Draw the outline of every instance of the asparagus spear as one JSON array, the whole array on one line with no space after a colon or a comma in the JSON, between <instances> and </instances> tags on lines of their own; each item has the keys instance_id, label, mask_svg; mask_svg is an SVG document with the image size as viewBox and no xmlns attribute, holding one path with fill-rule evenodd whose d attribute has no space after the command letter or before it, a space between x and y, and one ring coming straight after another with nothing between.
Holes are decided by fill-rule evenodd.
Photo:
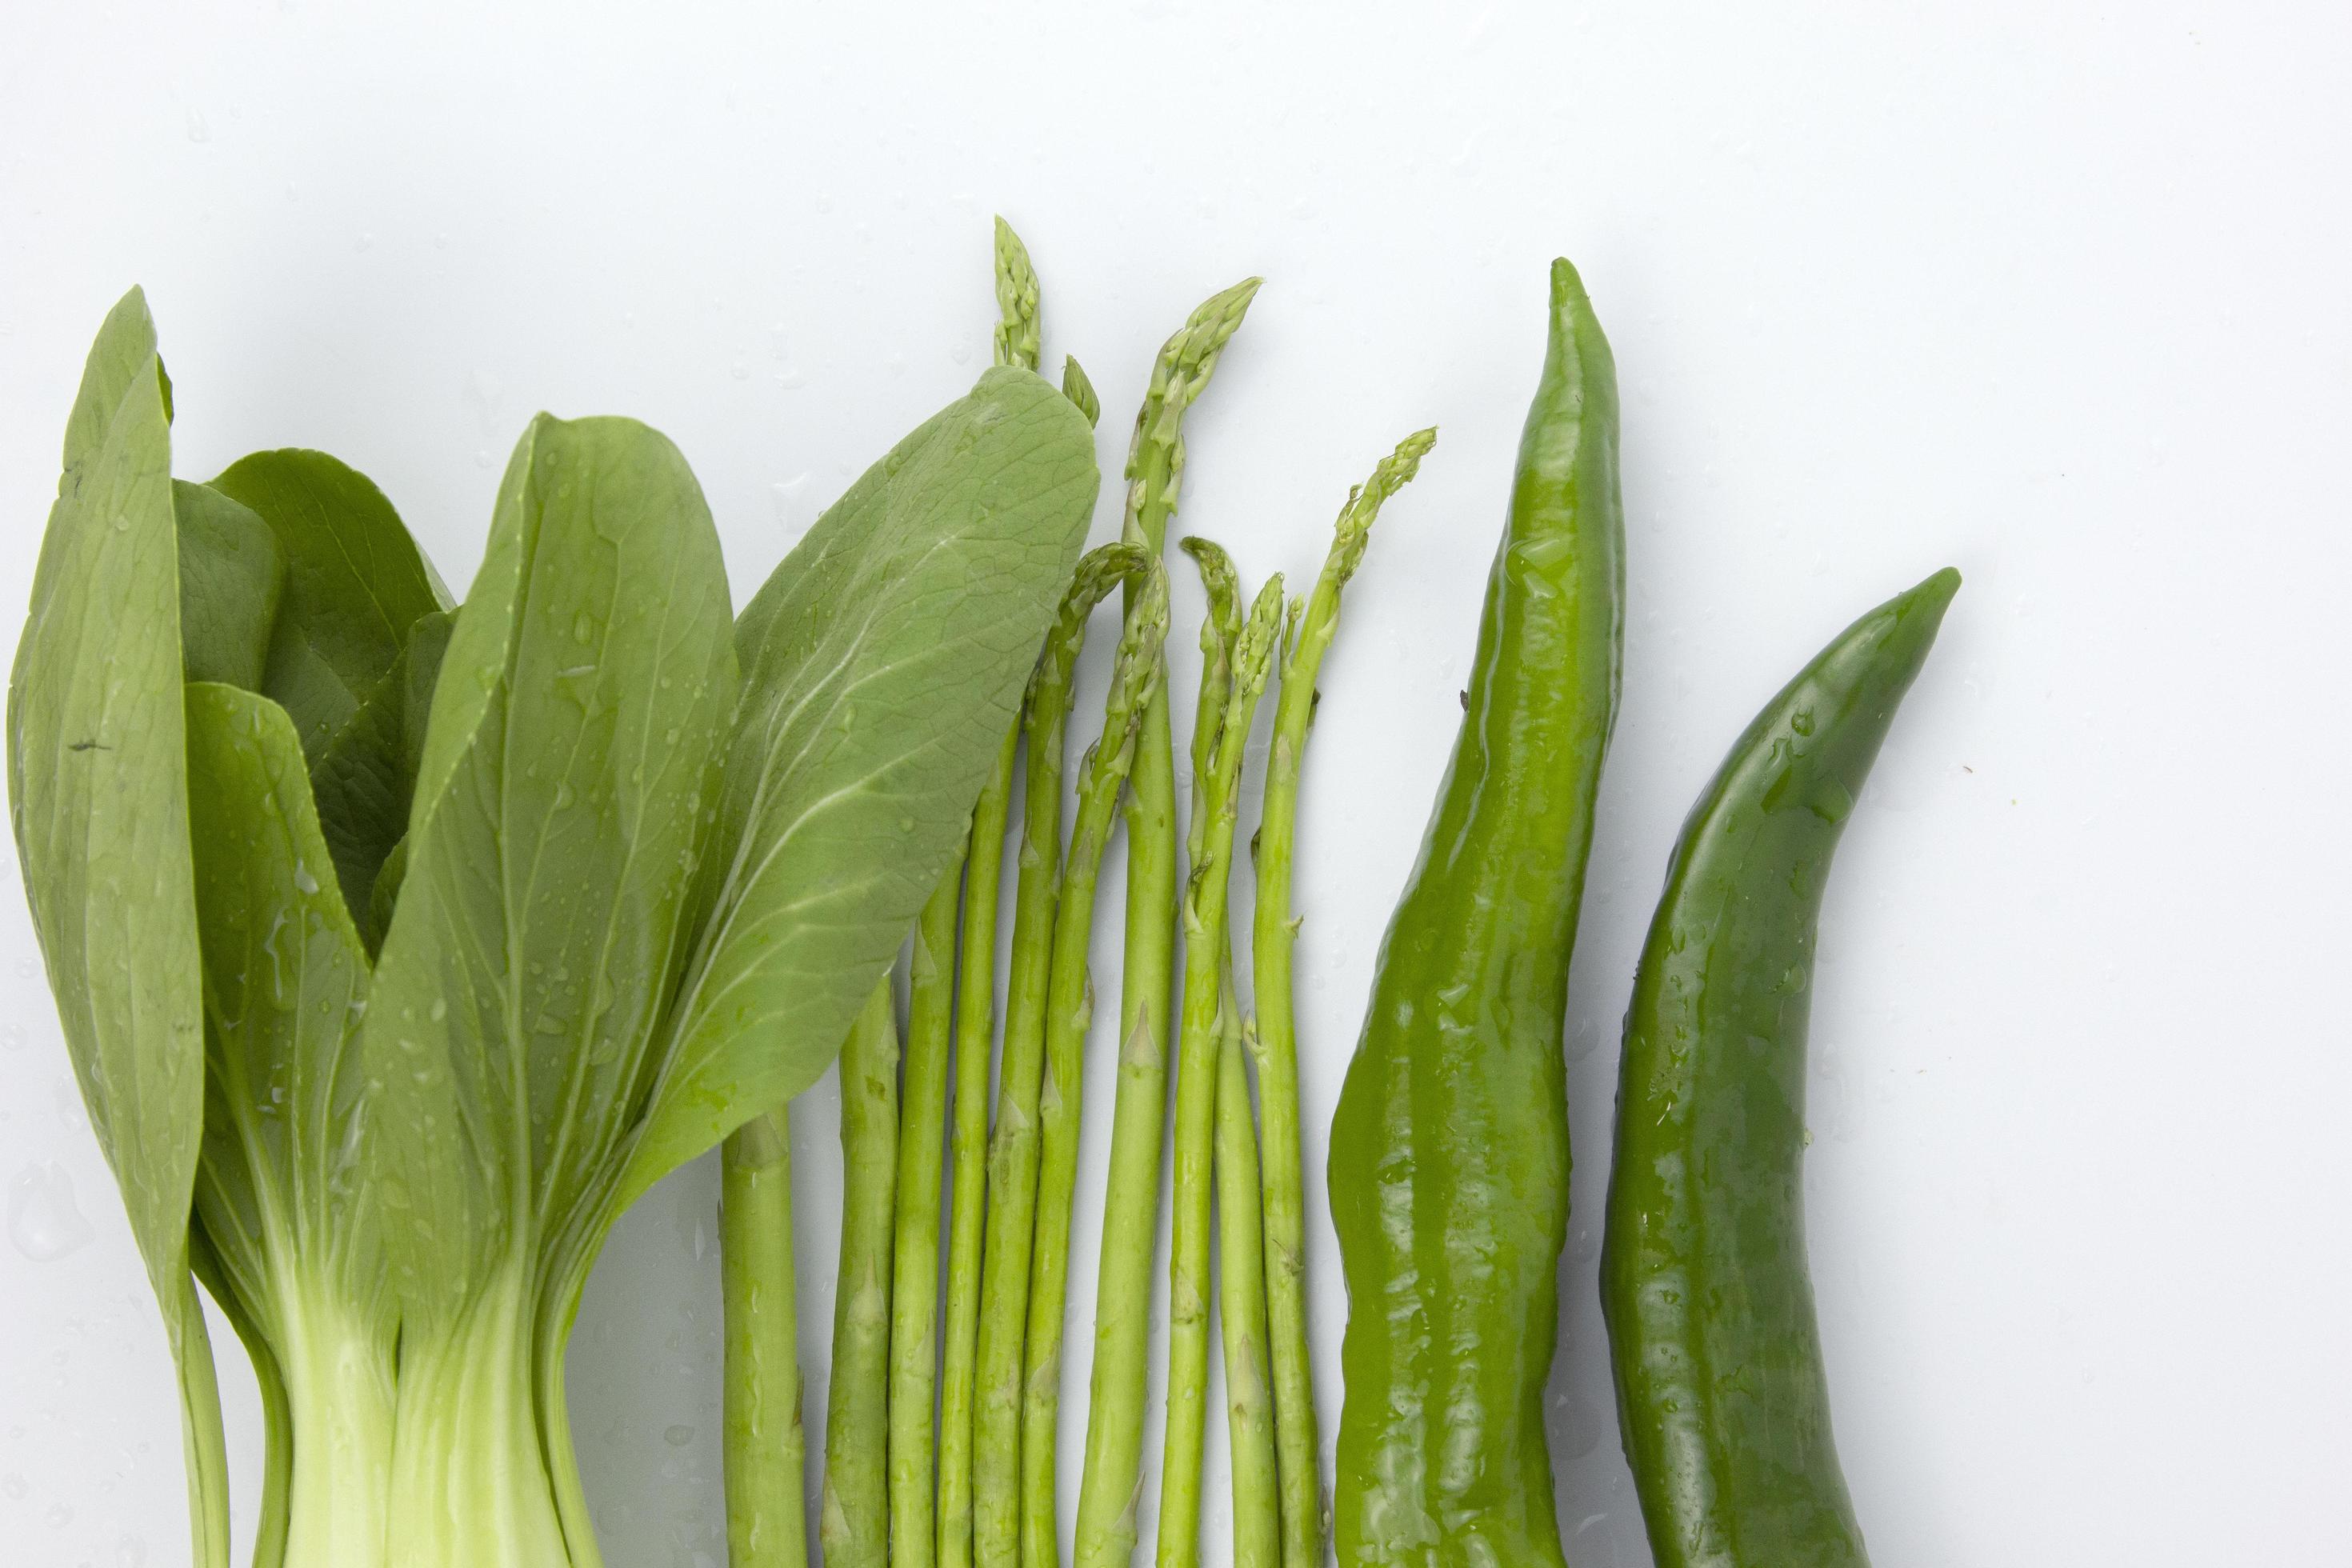
<instances>
[{"instance_id":1,"label":"asparagus spear","mask_svg":"<svg viewBox=\"0 0 2352 1568\"><path fill-rule=\"evenodd\" d=\"M1299 1102L1291 959L1300 921L1291 916L1292 864L1301 762L1318 700L1315 683L1336 629L1341 592L1361 561L1373 521L1385 500L1412 479L1436 438L1433 428L1407 437L1351 494L1336 524L1334 543L1286 647L1256 841L1257 888L1253 940L1256 1018L1252 1035L1263 1121L1263 1210L1285 1568L1319 1568L1326 1527L1304 1288L1305 1233Z\"/></svg>"},{"instance_id":2,"label":"asparagus spear","mask_svg":"<svg viewBox=\"0 0 2352 1568\"><path fill-rule=\"evenodd\" d=\"M1020 732L1017 722L1003 742L993 771L977 804L965 863L961 914L961 967L959 974L955 1026L953 1181L940 1387L937 1539L937 1568L971 1568L973 1398L981 1300L981 1272L991 1047L994 1032L996 929L1010 789Z\"/></svg>"},{"instance_id":3,"label":"asparagus spear","mask_svg":"<svg viewBox=\"0 0 2352 1568\"><path fill-rule=\"evenodd\" d=\"M1100 410L1099 399L1088 377L1074 356L1066 355L1062 384L1064 395L1078 408L1091 427L1098 424Z\"/></svg>"},{"instance_id":4,"label":"asparagus spear","mask_svg":"<svg viewBox=\"0 0 2352 1568\"><path fill-rule=\"evenodd\" d=\"M995 290L1001 316L994 333L994 363L1000 365L1014 365L1034 371L1039 368L1042 344L1040 285L1024 245L1001 215L994 219Z\"/></svg>"},{"instance_id":5,"label":"asparagus spear","mask_svg":"<svg viewBox=\"0 0 2352 1568\"><path fill-rule=\"evenodd\" d=\"M1078 790L1078 808L1062 877L1054 931L1046 1021L1045 1076L1041 1094L1041 1159L1024 1375L1024 1398L1021 1429L1023 1487L1022 1568L1051 1568L1059 1561L1055 1494L1061 1355L1077 1157L1084 1050L1094 1008L1088 963L1098 872L1148 703L1159 682L1169 610L1165 573L1138 550L1147 582L1126 625L1117 654L1100 739L1087 756Z\"/></svg>"},{"instance_id":6,"label":"asparagus spear","mask_svg":"<svg viewBox=\"0 0 2352 1568\"><path fill-rule=\"evenodd\" d=\"M1044 1071L1045 1020L1061 848L1063 752L1074 668L1091 611L1122 580L1145 569L1150 558L1130 544L1101 546L1082 559L1046 642L1024 706L1027 774L1005 1031L988 1164L973 1447L973 1549L977 1568L1018 1568L1020 1549L1020 1415L1031 1258L1040 1153L1038 1119Z\"/></svg>"},{"instance_id":7,"label":"asparagus spear","mask_svg":"<svg viewBox=\"0 0 2352 1568\"><path fill-rule=\"evenodd\" d=\"M908 1038L898 1141L889 1357L888 1446L891 1559L894 1568L932 1568L934 1549L933 1457L941 1173L953 1006L955 949L961 887L953 867L926 903L918 921L911 952Z\"/></svg>"},{"instance_id":8,"label":"asparagus spear","mask_svg":"<svg viewBox=\"0 0 2352 1568\"><path fill-rule=\"evenodd\" d=\"M977 804L966 856L961 937L964 957L957 991L953 1185L940 1385L937 1537L937 1568L971 1568L972 1558L973 1435L982 1264L990 1050L994 1036L996 929L1010 789L1023 728L1017 718L1003 739L993 772ZM1024 245L1000 216L994 225L994 286L1001 316L993 334L994 363L1036 369L1041 353L1040 288ZM1065 367L1065 394L1075 384L1091 389L1073 359Z\"/></svg>"},{"instance_id":9,"label":"asparagus spear","mask_svg":"<svg viewBox=\"0 0 2352 1568\"><path fill-rule=\"evenodd\" d=\"M1215 1173L1218 1221L1220 1328L1228 1405L1234 1568L1275 1568L1283 1556L1274 1404L1268 1372L1266 1302L1257 1141L1244 1053L1244 1025L1230 982L1230 954L1219 1031Z\"/></svg>"},{"instance_id":10,"label":"asparagus spear","mask_svg":"<svg viewBox=\"0 0 2352 1568\"><path fill-rule=\"evenodd\" d=\"M840 1058L844 1168L843 1223L827 1409L825 1469L819 1539L825 1568L885 1568L888 1561L888 1505L887 1478L888 1352L899 1044L889 981L884 978L854 1024Z\"/></svg>"},{"instance_id":11,"label":"asparagus spear","mask_svg":"<svg viewBox=\"0 0 2352 1568\"><path fill-rule=\"evenodd\" d=\"M725 1324L724 1365L725 1487L730 1562L735 1568L806 1568L804 1457L796 1337L789 1131L782 1106L756 1117L725 1142L722 1153L721 1255Z\"/></svg>"},{"instance_id":12,"label":"asparagus spear","mask_svg":"<svg viewBox=\"0 0 2352 1568\"><path fill-rule=\"evenodd\" d=\"M1215 1176L1219 1226L1221 1325L1225 1352L1234 1492L1234 1562L1255 1565L1272 1562L1271 1543L1277 1538L1276 1481L1265 1370L1255 1147L1245 1072L1235 1072L1240 1011L1232 982L1229 931L1224 938L1218 1024ZM1196 864L1202 863L1211 825L1220 809L1234 810L1238 789L1217 798L1215 757L1234 679L1234 663L1242 636L1237 575L1226 552L1202 540L1188 539L1181 545L1200 569L1210 607L1201 636L1203 661L1199 711L1192 746L1194 780L1189 849Z\"/></svg>"},{"instance_id":13,"label":"asparagus spear","mask_svg":"<svg viewBox=\"0 0 2352 1568\"><path fill-rule=\"evenodd\" d=\"M1226 912L1239 774L1255 704L1264 689L1284 606L1278 574L1261 591L1234 649L1230 688L1222 719L1204 713L1200 722L1217 726L1213 771L1194 787L1208 794L1201 848L1188 880L1183 913L1186 951L1178 1069L1170 1296L1169 1366L1158 1548L1159 1568L1197 1568L1206 1386L1211 1203L1221 1018L1226 963ZM1186 541L1196 560L1211 558L1213 546Z\"/></svg>"},{"instance_id":14,"label":"asparagus spear","mask_svg":"<svg viewBox=\"0 0 2352 1568\"><path fill-rule=\"evenodd\" d=\"M1119 1024L1119 1066L1100 1262L1086 1450L1075 1550L1076 1568L1129 1568L1137 1539L1155 1246L1158 1232L1178 877L1172 748L1164 680L1147 706L1126 807L1129 856ZM1252 278L1204 302L1160 351L1139 416L1126 472L1130 484L1122 536L1158 559L1177 502L1184 460L1181 425L1184 413L1207 384L1222 350L1241 322L1260 282Z\"/></svg>"},{"instance_id":15,"label":"asparagus spear","mask_svg":"<svg viewBox=\"0 0 2352 1568\"><path fill-rule=\"evenodd\" d=\"M1231 690L1234 654L1243 628L1238 577L1228 553L1204 539L1188 538L1179 545L1193 561L1202 583L1206 605L1199 639L1202 668L1190 749L1192 784L1186 850L1189 863L1197 869L1208 864L1208 834L1213 813L1217 746ZM1163 1552L1170 1505L1163 1479L1161 1521ZM1171 1319L1175 1315L1176 1255L1171 1253ZM1171 1393L1176 1388L1171 1352ZM1197 1501L1190 1510L1197 1527ZM1203 1258L1201 1278L1205 1281L1207 1264Z\"/></svg>"},{"instance_id":16,"label":"asparagus spear","mask_svg":"<svg viewBox=\"0 0 2352 1568\"><path fill-rule=\"evenodd\" d=\"M1197 866L1204 854L1213 794L1209 786L1215 771L1216 751L1232 688L1234 656L1244 629L1238 575L1229 555L1220 547L1202 538L1187 538L1179 546L1195 563L1207 603L1199 641L1202 663L1190 754L1192 784L1186 849L1189 861Z\"/></svg>"}]
</instances>

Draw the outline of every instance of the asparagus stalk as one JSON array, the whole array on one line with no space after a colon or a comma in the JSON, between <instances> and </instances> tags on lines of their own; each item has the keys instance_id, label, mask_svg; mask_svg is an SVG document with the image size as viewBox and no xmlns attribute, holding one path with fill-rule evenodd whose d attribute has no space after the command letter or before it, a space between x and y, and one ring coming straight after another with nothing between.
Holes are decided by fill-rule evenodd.
<instances>
[{"instance_id":1,"label":"asparagus stalk","mask_svg":"<svg viewBox=\"0 0 2352 1568\"><path fill-rule=\"evenodd\" d=\"M843 1218L826 1427L825 1477L819 1540L825 1568L886 1568L888 1562L887 1386L899 1044L889 981L884 978L854 1024L840 1058L844 1173Z\"/></svg>"},{"instance_id":2,"label":"asparagus stalk","mask_svg":"<svg viewBox=\"0 0 2352 1568\"><path fill-rule=\"evenodd\" d=\"M1119 1066L1098 1278L1096 1341L1090 1376L1087 1443L1075 1546L1076 1568L1129 1568L1138 1535L1154 1260L1168 1091L1168 1058L1178 874L1172 745L1164 679L1147 705L1125 809L1129 856L1119 1021ZM1160 350L1139 415L1125 476L1130 480L1122 535L1158 560L1178 499L1184 460L1181 421L1206 385L1223 349L1241 322L1260 283L1252 278L1202 304Z\"/></svg>"},{"instance_id":3,"label":"asparagus stalk","mask_svg":"<svg viewBox=\"0 0 2352 1568\"><path fill-rule=\"evenodd\" d=\"M1341 592L1362 559L1371 525L1384 501L1412 479L1436 437L1430 428L1406 437L1350 495L1336 523L1334 542L1311 594L1297 612L1298 624L1286 651L1256 842L1257 883L1253 941L1256 1018L1252 1035L1262 1113L1262 1173L1266 1288L1279 1468L1284 1568L1319 1568L1327 1524L1308 1348L1301 1131L1292 973L1293 951L1300 921L1291 915L1292 868L1301 763L1318 704L1317 678L1336 630Z\"/></svg>"},{"instance_id":4,"label":"asparagus stalk","mask_svg":"<svg viewBox=\"0 0 2352 1568\"><path fill-rule=\"evenodd\" d=\"M1244 1032L1238 1000L1232 993L1230 956L1219 1035L1215 1173L1219 1238L1219 1318L1228 1405L1234 1538L1233 1568L1276 1568L1283 1553L1275 1413L1268 1370L1266 1301L1257 1141L1243 1044Z\"/></svg>"},{"instance_id":5,"label":"asparagus stalk","mask_svg":"<svg viewBox=\"0 0 2352 1568\"><path fill-rule=\"evenodd\" d=\"M722 1152L721 1254L724 1313L724 1460L730 1563L735 1568L806 1568L804 1455L797 1354L789 1135L784 1108L759 1115L725 1141Z\"/></svg>"},{"instance_id":6,"label":"asparagus stalk","mask_svg":"<svg viewBox=\"0 0 2352 1568\"><path fill-rule=\"evenodd\" d=\"M1165 574L1138 549L1147 584L1125 626L1115 662L1100 739L1087 755L1078 789L1078 808L1064 868L1054 931L1046 1020L1045 1075L1040 1100L1041 1158L1024 1375L1024 1398L1021 1429L1023 1484L1022 1568L1052 1568L1058 1561L1056 1477L1061 1355L1077 1157L1084 1052L1094 1007L1088 963L1098 873L1123 785L1131 768L1145 709L1159 682L1169 610Z\"/></svg>"},{"instance_id":7,"label":"asparagus stalk","mask_svg":"<svg viewBox=\"0 0 2352 1568\"><path fill-rule=\"evenodd\" d=\"M981 1300L981 1275L991 1047L994 1033L996 929L1009 797L1020 732L1017 722L1002 743L993 771L977 803L965 863L961 914L961 966L959 973L954 1037L953 1176L940 1390L937 1525L937 1568L971 1568L973 1400Z\"/></svg>"},{"instance_id":8,"label":"asparagus stalk","mask_svg":"<svg viewBox=\"0 0 2352 1568\"><path fill-rule=\"evenodd\" d=\"M935 1542L933 1458L941 1173L954 996L955 948L961 886L953 867L926 903L919 919L911 952L908 1037L898 1150L894 1258L892 1266L888 1445L891 1559L894 1568L933 1568Z\"/></svg>"},{"instance_id":9,"label":"asparagus stalk","mask_svg":"<svg viewBox=\"0 0 2352 1568\"><path fill-rule=\"evenodd\" d=\"M1045 647L1024 706L1027 773L1005 1030L988 1163L973 1446L973 1552L977 1568L1018 1568L1020 1549L1020 1418L1030 1269L1040 1152L1038 1118L1044 1072L1045 1001L1050 978L1052 928L1059 888L1064 744L1075 664L1091 611L1125 577L1142 571L1150 559L1133 545L1104 545L1082 559Z\"/></svg>"},{"instance_id":10,"label":"asparagus stalk","mask_svg":"<svg viewBox=\"0 0 2352 1568\"><path fill-rule=\"evenodd\" d=\"M1229 691L1221 718L1203 712L1199 722L1217 727L1213 769L1194 785L1208 795L1201 848L1188 880L1183 914L1186 951L1178 1069L1170 1291L1169 1368L1158 1547L1159 1568L1198 1568L1208 1348L1207 1299L1211 1247L1212 1189L1221 1026L1226 962L1226 914L1239 773L1258 697L1263 691L1283 611L1281 579L1277 574L1262 590L1234 650ZM1213 546L1187 540L1186 548L1198 561L1214 558Z\"/></svg>"},{"instance_id":11,"label":"asparagus stalk","mask_svg":"<svg viewBox=\"0 0 2352 1568\"><path fill-rule=\"evenodd\" d=\"M1241 1013L1232 977L1230 931L1222 940L1214 1165L1219 1227L1220 1323L1225 1355L1234 1497L1234 1562L1256 1568L1272 1563L1278 1523L1271 1412L1265 1373L1263 1290L1255 1142L1245 1071L1238 1071ZM1234 811L1238 786L1218 798L1214 750L1224 730L1241 638L1237 575L1223 551L1196 538L1182 542L1200 568L1211 609L1202 632L1203 674L1192 748L1194 778L1190 847L1196 864L1203 856L1210 826L1219 810ZM1240 721L1244 746L1250 721Z\"/></svg>"},{"instance_id":12,"label":"asparagus stalk","mask_svg":"<svg viewBox=\"0 0 2352 1568\"><path fill-rule=\"evenodd\" d=\"M1238 576L1229 555L1220 547L1201 538L1187 538L1179 546L1193 561L1204 591L1206 608L1199 641L1202 663L1190 754L1192 784L1186 849L1190 863L1200 865L1204 853L1213 802L1210 782L1215 771L1216 751L1232 688L1233 660L1244 627Z\"/></svg>"},{"instance_id":13,"label":"asparagus stalk","mask_svg":"<svg viewBox=\"0 0 2352 1568\"><path fill-rule=\"evenodd\" d=\"M976 806L965 864L961 937L963 960L957 991L953 1184L940 1384L936 1568L972 1568L973 1437L982 1289L990 1056L995 1031L995 963L998 905L1011 784L1023 730L1017 718L1002 743L994 768ZM993 333L994 363L1036 369L1041 345L1039 285L1025 247L1001 216L994 226L994 286L1001 317ZM1066 395L1075 383L1092 392L1073 359L1065 368Z\"/></svg>"}]
</instances>

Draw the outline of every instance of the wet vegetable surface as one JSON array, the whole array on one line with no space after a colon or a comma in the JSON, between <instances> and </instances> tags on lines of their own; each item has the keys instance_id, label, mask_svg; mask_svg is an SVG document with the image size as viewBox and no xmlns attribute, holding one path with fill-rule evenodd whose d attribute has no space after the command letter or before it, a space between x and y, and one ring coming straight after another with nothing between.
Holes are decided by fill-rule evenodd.
<instances>
[{"instance_id":1,"label":"wet vegetable surface","mask_svg":"<svg viewBox=\"0 0 2352 1568\"><path fill-rule=\"evenodd\" d=\"M1899 702L1922 664L1960 578L1948 568L1856 621L1765 707L1734 748L1686 821L1640 965L1627 1018L1601 1279L1624 1441L1659 1568L1849 1568L1867 1562L1833 1445L1804 1242L1802 1196L1807 1031L1817 919L1832 853Z\"/></svg>"},{"instance_id":2,"label":"wet vegetable surface","mask_svg":"<svg viewBox=\"0 0 2352 1568\"><path fill-rule=\"evenodd\" d=\"M1332 1130L1328 1179L1349 1295L1335 1495L1336 1554L1342 1564L1560 1564L1541 1398L1557 1340L1556 1264L1567 1227L1569 1162L1562 1039L1567 985L1597 786L1619 694L1624 567L1616 448L1617 399L1612 359L1576 271L1563 259L1552 265L1549 351L1523 435L1507 530L1490 576L1466 711L1420 859L1384 940L1363 1037L1347 1073Z\"/></svg>"}]
</instances>

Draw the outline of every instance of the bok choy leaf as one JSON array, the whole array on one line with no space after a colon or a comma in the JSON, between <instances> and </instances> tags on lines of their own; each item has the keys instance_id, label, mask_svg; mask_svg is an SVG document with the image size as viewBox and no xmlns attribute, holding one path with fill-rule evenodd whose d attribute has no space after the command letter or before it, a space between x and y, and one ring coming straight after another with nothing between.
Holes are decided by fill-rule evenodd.
<instances>
[{"instance_id":1,"label":"bok choy leaf","mask_svg":"<svg viewBox=\"0 0 2352 1568\"><path fill-rule=\"evenodd\" d=\"M736 621L712 518L682 455L661 435L627 419L534 420L502 481L484 563L458 607L374 486L321 453L262 452L205 485L172 484L166 389L143 301L134 291L108 321L87 371L9 699L9 763L16 831L35 915L90 1114L116 1173L182 1368L200 1563L226 1562L226 1464L193 1267L252 1350L272 1435L257 1563L359 1568L592 1564L598 1559L563 1414L563 1344L603 1237L635 1194L823 1070L956 848L1078 549L1097 487L1090 429L1076 407L1032 373L999 369L898 446L825 515Z\"/></svg>"}]
</instances>

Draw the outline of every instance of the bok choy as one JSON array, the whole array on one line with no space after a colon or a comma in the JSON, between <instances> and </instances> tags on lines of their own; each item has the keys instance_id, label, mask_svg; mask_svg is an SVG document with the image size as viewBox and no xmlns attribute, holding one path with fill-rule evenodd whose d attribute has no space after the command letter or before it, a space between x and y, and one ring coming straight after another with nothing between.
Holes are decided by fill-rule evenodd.
<instances>
[{"instance_id":1,"label":"bok choy","mask_svg":"<svg viewBox=\"0 0 2352 1568\"><path fill-rule=\"evenodd\" d=\"M216 1388L192 1275L215 1297L254 1356L272 1429L258 1562L316 1568L482 1568L597 1562L563 1410L563 1346L596 1252L618 1215L656 1180L819 1076L957 854L1076 558L1098 484L1087 418L1031 371L1000 367L902 441L819 521L736 619L710 513L677 448L631 420L537 418L500 484L484 562L457 606L385 500L361 475L316 452L262 452L202 486L171 479L170 395L143 297L133 290L106 320L81 384L8 699L8 764L15 827L32 910L90 1119L119 1181L180 1371L198 1564L226 1563L226 1483Z\"/></svg>"}]
</instances>

